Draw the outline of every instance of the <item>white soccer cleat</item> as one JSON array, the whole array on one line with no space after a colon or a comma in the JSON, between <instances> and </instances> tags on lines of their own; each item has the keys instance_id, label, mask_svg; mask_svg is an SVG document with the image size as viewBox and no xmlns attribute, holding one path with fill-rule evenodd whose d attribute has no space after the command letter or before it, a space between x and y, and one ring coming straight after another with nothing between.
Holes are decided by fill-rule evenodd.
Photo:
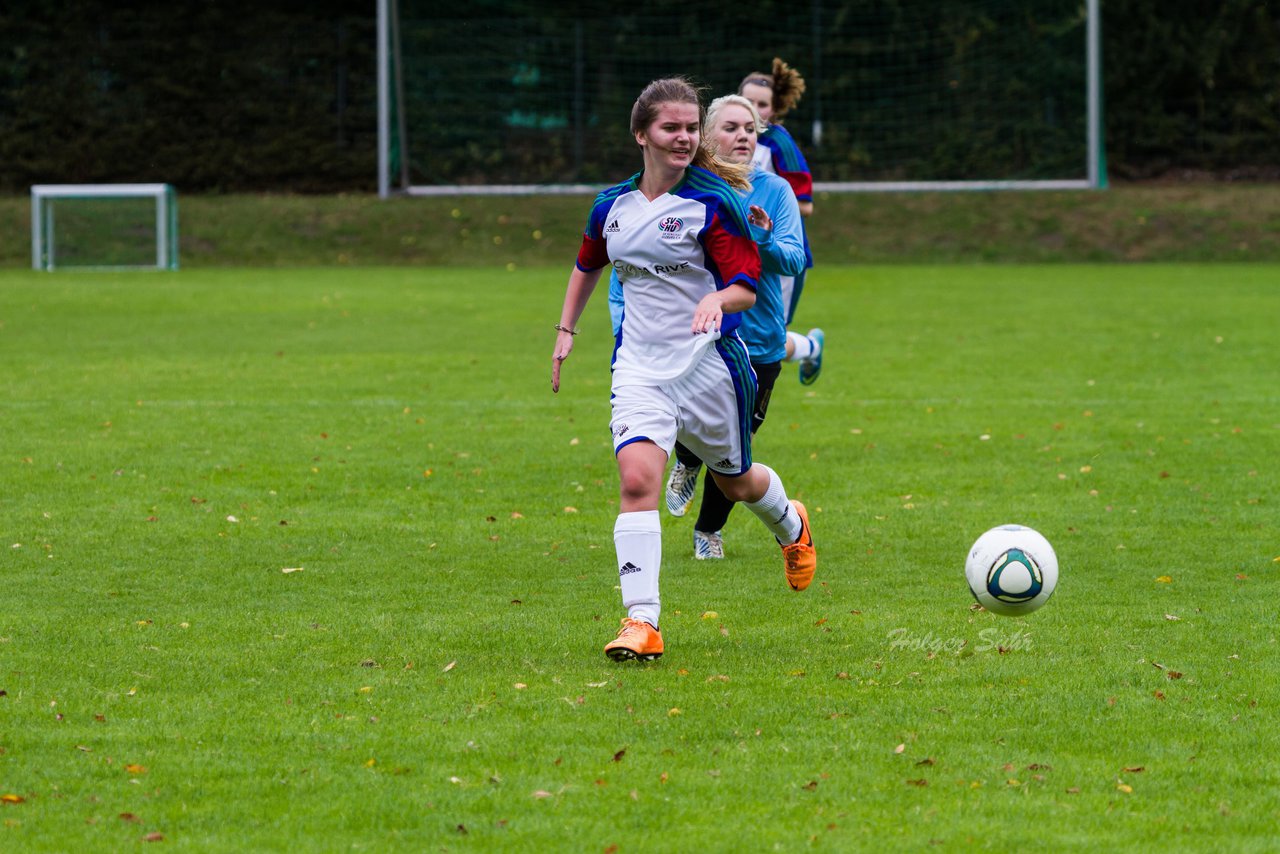
<instances>
[{"instance_id":1,"label":"white soccer cleat","mask_svg":"<svg viewBox=\"0 0 1280 854\"><path fill-rule=\"evenodd\" d=\"M724 559L723 542L721 531L707 533L694 529L694 555L697 560Z\"/></svg>"},{"instance_id":2,"label":"white soccer cleat","mask_svg":"<svg viewBox=\"0 0 1280 854\"><path fill-rule=\"evenodd\" d=\"M673 467L666 485L665 496L668 509L671 515L681 517L685 515L691 503L696 487L701 465L686 466L678 461Z\"/></svg>"}]
</instances>

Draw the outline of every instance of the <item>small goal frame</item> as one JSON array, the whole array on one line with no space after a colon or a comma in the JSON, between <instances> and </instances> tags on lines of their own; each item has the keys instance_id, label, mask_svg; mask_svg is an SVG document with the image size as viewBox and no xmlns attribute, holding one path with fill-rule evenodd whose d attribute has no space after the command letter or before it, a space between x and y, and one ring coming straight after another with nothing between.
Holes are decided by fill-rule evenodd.
<instances>
[{"instance_id":1,"label":"small goal frame","mask_svg":"<svg viewBox=\"0 0 1280 854\"><path fill-rule=\"evenodd\" d=\"M179 269L177 211L176 193L172 185L161 183L140 183L136 184L39 184L31 187L32 233L32 267L36 270L52 271L59 268L57 256L55 207L51 202L61 199L152 198L155 203L155 224L156 248L154 265L106 265L97 268L175 270ZM83 269L83 265L67 265Z\"/></svg>"}]
</instances>

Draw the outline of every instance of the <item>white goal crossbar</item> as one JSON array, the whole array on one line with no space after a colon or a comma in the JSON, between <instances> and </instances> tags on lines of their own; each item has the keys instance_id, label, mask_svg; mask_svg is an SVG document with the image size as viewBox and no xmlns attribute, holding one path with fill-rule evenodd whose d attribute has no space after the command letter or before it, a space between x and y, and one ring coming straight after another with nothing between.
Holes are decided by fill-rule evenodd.
<instances>
[{"instance_id":1,"label":"white goal crossbar","mask_svg":"<svg viewBox=\"0 0 1280 854\"><path fill-rule=\"evenodd\" d=\"M155 270L178 270L178 240L176 195L172 185L161 183L139 184L52 184L34 185L31 189L32 233L32 269L50 271L58 268L54 200L79 199L150 198L155 201Z\"/></svg>"}]
</instances>

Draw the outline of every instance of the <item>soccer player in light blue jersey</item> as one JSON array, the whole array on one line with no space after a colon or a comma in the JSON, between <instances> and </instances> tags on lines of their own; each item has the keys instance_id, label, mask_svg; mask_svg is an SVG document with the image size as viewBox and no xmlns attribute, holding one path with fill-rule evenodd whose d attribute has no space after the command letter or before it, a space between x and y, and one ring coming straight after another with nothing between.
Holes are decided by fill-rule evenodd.
<instances>
[{"instance_id":1,"label":"soccer player in light blue jersey","mask_svg":"<svg viewBox=\"0 0 1280 854\"><path fill-rule=\"evenodd\" d=\"M806 89L803 77L780 58L774 57L771 73L753 72L741 82L738 92L754 104L766 126L759 136L753 163L762 169L776 173L787 180L795 194L802 216L809 217L813 212L813 177L807 162L795 140L780 122L800 99ZM806 335L788 332L788 361L799 362L799 378L802 384L812 384L821 373L825 340L822 329L813 329ZM781 281L787 310L786 323L791 324L803 289L808 269L813 267L813 259L806 233L804 240L806 259L805 270L793 277L785 275Z\"/></svg>"},{"instance_id":2,"label":"soccer player in light blue jersey","mask_svg":"<svg viewBox=\"0 0 1280 854\"><path fill-rule=\"evenodd\" d=\"M771 392L787 352L786 308L781 287L782 276L793 276L804 269L806 256L799 207L788 183L780 177L755 166L750 177L752 187L745 200L753 216L752 236L759 248L762 264L755 305L745 312L739 332L746 344L759 383L752 420L753 435L766 419ZM751 164L763 123L751 102L741 96L731 95L715 99L708 108L703 134L713 152L732 163ZM694 556L699 559L718 559L724 557L722 531L734 505L708 475L694 531ZM677 461L667 482L666 497L669 512L683 516L690 504L701 468L699 458L677 443Z\"/></svg>"},{"instance_id":3,"label":"soccer player in light blue jersey","mask_svg":"<svg viewBox=\"0 0 1280 854\"><path fill-rule=\"evenodd\" d=\"M678 441L696 454L727 498L745 503L772 533L781 547L787 585L799 591L809 586L817 565L805 506L789 499L777 473L751 458L751 427L758 384L739 330L743 311L754 304L761 271L760 253L750 231L757 212L749 212L734 187L747 188L747 168L715 158L701 144L702 109L696 90L682 78L651 82L633 105L630 130L643 155L644 171L598 195L590 212L575 266L569 277L553 350L552 390L559 391L563 363L572 352L577 323L606 265L614 268L622 283L624 303L613 358L610 426L620 478L620 503L614 533L620 589L627 613L616 638L604 647L611 660L650 660L664 654L664 642L659 630L661 530L658 510L667 458Z\"/></svg>"}]
</instances>

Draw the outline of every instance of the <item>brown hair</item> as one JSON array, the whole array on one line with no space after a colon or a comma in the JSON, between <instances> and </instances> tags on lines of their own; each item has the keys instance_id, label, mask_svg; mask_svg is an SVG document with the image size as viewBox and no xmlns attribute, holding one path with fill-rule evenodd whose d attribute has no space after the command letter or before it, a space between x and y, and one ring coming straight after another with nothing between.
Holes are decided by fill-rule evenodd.
<instances>
[{"instance_id":1,"label":"brown hair","mask_svg":"<svg viewBox=\"0 0 1280 854\"><path fill-rule=\"evenodd\" d=\"M656 117L660 106L665 103L695 104L698 108L700 126L705 118L705 111L700 98L701 90L684 77L674 77L656 80L647 85L635 102L631 112L630 129L633 136L641 131L646 130ZM736 189L743 190L751 188L748 179L750 168L749 164L736 164L728 162L713 154L702 143L702 134L692 160L693 165L715 173Z\"/></svg>"},{"instance_id":2,"label":"brown hair","mask_svg":"<svg viewBox=\"0 0 1280 854\"><path fill-rule=\"evenodd\" d=\"M806 89L806 84L801 74L780 58L774 57L771 73L753 72L745 77L739 86L737 93L741 94L746 85L751 84L770 87L772 94L772 113L771 120L779 122L800 100Z\"/></svg>"}]
</instances>

